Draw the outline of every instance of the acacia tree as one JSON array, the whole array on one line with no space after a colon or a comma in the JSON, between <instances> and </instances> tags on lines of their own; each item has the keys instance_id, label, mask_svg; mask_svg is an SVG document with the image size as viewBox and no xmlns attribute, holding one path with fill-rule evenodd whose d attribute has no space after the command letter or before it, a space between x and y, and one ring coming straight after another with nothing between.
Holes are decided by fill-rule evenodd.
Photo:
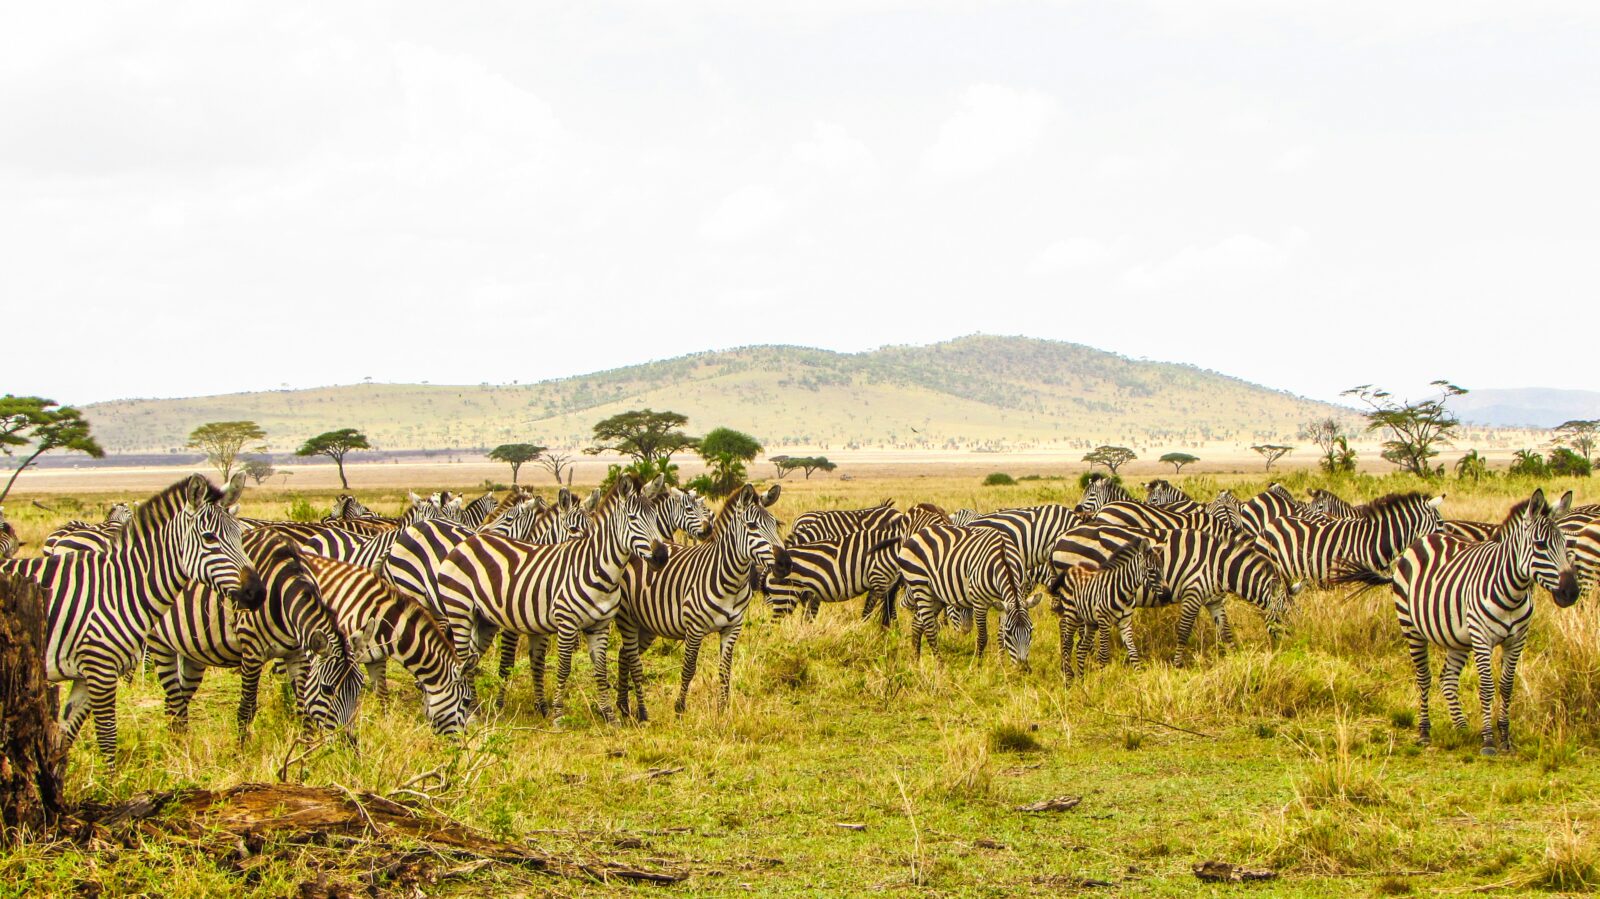
<instances>
[{"instance_id":1,"label":"acacia tree","mask_svg":"<svg viewBox=\"0 0 1600 899\"><path fill-rule=\"evenodd\" d=\"M1331 474L1352 472L1355 468L1355 452L1349 448L1348 440L1350 436L1341 422L1331 416L1307 422L1301 426L1300 439L1308 440L1318 447L1321 457L1319 463L1323 470Z\"/></svg>"},{"instance_id":2,"label":"acacia tree","mask_svg":"<svg viewBox=\"0 0 1600 899\"><path fill-rule=\"evenodd\" d=\"M1115 476L1121 465L1138 458L1133 450L1123 446L1101 445L1083 457L1083 461L1091 463L1091 467L1096 464L1105 465Z\"/></svg>"},{"instance_id":3,"label":"acacia tree","mask_svg":"<svg viewBox=\"0 0 1600 899\"><path fill-rule=\"evenodd\" d=\"M783 461L773 460L779 471L779 478L794 470L803 470L807 480L814 471L832 472L838 467L824 456L814 457L780 457Z\"/></svg>"},{"instance_id":4,"label":"acacia tree","mask_svg":"<svg viewBox=\"0 0 1600 899\"><path fill-rule=\"evenodd\" d=\"M91 434L89 424L75 407L60 407L55 401L37 397L16 397L9 394L0 399L0 450L7 456L13 455L14 448L32 446L31 450L12 473L0 495L0 501L4 500L20 474L45 453L58 449L82 452L94 458L102 458L106 454Z\"/></svg>"},{"instance_id":5,"label":"acacia tree","mask_svg":"<svg viewBox=\"0 0 1600 899\"><path fill-rule=\"evenodd\" d=\"M353 428L346 428L324 433L308 439L296 452L297 456L306 457L322 455L332 458L336 463L342 488L348 490L349 488L343 464L344 457L350 452L371 449L368 439L364 434Z\"/></svg>"},{"instance_id":6,"label":"acacia tree","mask_svg":"<svg viewBox=\"0 0 1600 899\"><path fill-rule=\"evenodd\" d=\"M775 466L777 479L781 480L789 474L796 470L796 466L787 466L786 464L792 457L785 455L769 456L769 461Z\"/></svg>"},{"instance_id":7,"label":"acacia tree","mask_svg":"<svg viewBox=\"0 0 1600 899\"><path fill-rule=\"evenodd\" d=\"M535 460L537 464L543 467L551 473L558 485L562 483L562 470L572 468L573 462L570 454L562 452L547 452ZM570 470L568 479L570 482Z\"/></svg>"},{"instance_id":8,"label":"acacia tree","mask_svg":"<svg viewBox=\"0 0 1600 899\"><path fill-rule=\"evenodd\" d=\"M278 473L270 460L264 457L256 457L242 460L241 471L248 477L254 481L257 486Z\"/></svg>"},{"instance_id":9,"label":"acacia tree","mask_svg":"<svg viewBox=\"0 0 1600 899\"><path fill-rule=\"evenodd\" d=\"M1593 462L1592 454L1597 442L1600 442L1600 420L1570 420L1554 428L1557 443L1566 444L1583 456L1585 460Z\"/></svg>"},{"instance_id":10,"label":"acacia tree","mask_svg":"<svg viewBox=\"0 0 1600 899\"><path fill-rule=\"evenodd\" d=\"M488 453L488 458L509 464L513 472L513 486L517 486L520 469L526 463L537 460L548 448L526 443L498 445Z\"/></svg>"},{"instance_id":11,"label":"acacia tree","mask_svg":"<svg viewBox=\"0 0 1600 899\"><path fill-rule=\"evenodd\" d=\"M1439 454L1439 447L1451 445L1452 435L1461 422L1446 409L1446 402L1452 397L1467 394L1467 390L1444 380L1436 380L1430 384L1439 390L1438 396L1417 402L1399 402L1391 393L1371 385L1362 385L1343 392L1344 396L1354 396L1370 408L1365 414L1368 431L1384 431L1387 437L1380 454L1385 460L1421 477L1433 477L1442 473L1442 466L1436 470L1431 464L1431 459Z\"/></svg>"},{"instance_id":12,"label":"acacia tree","mask_svg":"<svg viewBox=\"0 0 1600 899\"><path fill-rule=\"evenodd\" d=\"M1182 468L1186 465L1199 461L1199 458L1190 454L1179 452L1173 452L1162 455L1159 459L1160 462L1173 465L1175 474L1180 473Z\"/></svg>"},{"instance_id":13,"label":"acacia tree","mask_svg":"<svg viewBox=\"0 0 1600 899\"><path fill-rule=\"evenodd\" d=\"M1264 444L1250 447L1266 459L1266 470L1270 472L1274 462L1293 451L1294 447L1285 445Z\"/></svg>"},{"instance_id":14,"label":"acacia tree","mask_svg":"<svg viewBox=\"0 0 1600 899\"><path fill-rule=\"evenodd\" d=\"M187 447L201 450L211 464L219 470L223 481L230 481L234 466L247 443L257 444L248 451L255 453L266 453L267 447L257 442L265 440L266 434L255 421L223 421L205 423L195 428L189 436Z\"/></svg>"},{"instance_id":15,"label":"acacia tree","mask_svg":"<svg viewBox=\"0 0 1600 899\"><path fill-rule=\"evenodd\" d=\"M687 416L671 411L656 412L647 408L620 413L595 424L592 429L597 444L584 450L586 454L597 454L608 451L631 457L640 462L656 465L669 461L672 455L681 450L695 447L699 441L680 430L688 421Z\"/></svg>"},{"instance_id":16,"label":"acacia tree","mask_svg":"<svg viewBox=\"0 0 1600 899\"><path fill-rule=\"evenodd\" d=\"M712 496L718 497L728 495L742 485L747 475L744 463L751 461L762 452L762 447L756 439L747 434L725 427L719 427L709 432L700 439L697 452L709 467L706 492Z\"/></svg>"}]
</instances>

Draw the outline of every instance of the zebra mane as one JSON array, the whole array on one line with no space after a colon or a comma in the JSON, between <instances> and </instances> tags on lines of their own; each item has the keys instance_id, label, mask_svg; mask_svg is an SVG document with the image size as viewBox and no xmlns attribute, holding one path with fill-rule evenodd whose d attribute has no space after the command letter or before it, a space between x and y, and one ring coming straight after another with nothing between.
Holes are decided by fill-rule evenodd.
<instances>
[{"instance_id":1,"label":"zebra mane","mask_svg":"<svg viewBox=\"0 0 1600 899\"><path fill-rule=\"evenodd\" d=\"M1410 491L1402 493L1390 493L1375 499L1363 506L1354 507L1355 514L1358 519L1373 519L1396 507L1428 499L1427 495L1419 491Z\"/></svg>"},{"instance_id":2,"label":"zebra mane","mask_svg":"<svg viewBox=\"0 0 1600 899\"><path fill-rule=\"evenodd\" d=\"M1550 511L1548 501L1535 502L1535 498L1531 497L1513 505L1495 531L1494 539L1498 539L1505 530L1507 525L1517 518L1531 511L1535 513L1548 515Z\"/></svg>"},{"instance_id":3,"label":"zebra mane","mask_svg":"<svg viewBox=\"0 0 1600 899\"><path fill-rule=\"evenodd\" d=\"M127 523L113 538L112 545L129 545L147 534L154 534L171 521L185 506L193 495L203 496L206 504L219 504L225 494L201 474L193 474L166 488L138 506Z\"/></svg>"},{"instance_id":4,"label":"zebra mane","mask_svg":"<svg viewBox=\"0 0 1600 899\"><path fill-rule=\"evenodd\" d=\"M949 520L949 514L940 506L934 503L928 502L920 502L912 507L913 512L918 510L935 514L946 520Z\"/></svg>"},{"instance_id":5,"label":"zebra mane","mask_svg":"<svg viewBox=\"0 0 1600 899\"><path fill-rule=\"evenodd\" d=\"M1127 563L1142 552L1149 550L1150 544L1147 539L1141 538L1122 545L1099 567L1098 571L1109 571Z\"/></svg>"},{"instance_id":6,"label":"zebra mane","mask_svg":"<svg viewBox=\"0 0 1600 899\"><path fill-rule=\"evenodd\" d=\"M623 484L628 483L632 492L638 492L643 489L643 483L637 475L630 473L624 473L617 478L600 499L590 513L591 519L597 521L603 517L615 503L621 500Z\"/></svg>"}]
</instances>

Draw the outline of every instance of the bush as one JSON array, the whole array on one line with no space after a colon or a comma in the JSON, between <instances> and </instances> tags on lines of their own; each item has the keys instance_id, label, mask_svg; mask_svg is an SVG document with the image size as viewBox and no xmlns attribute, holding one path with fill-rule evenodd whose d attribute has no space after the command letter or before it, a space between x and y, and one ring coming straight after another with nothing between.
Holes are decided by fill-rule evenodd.
<instances>
[{"instance_id":1,"label":"bush","mask_svg":"<svg viewBox=\"0 0 1600 899\"><path fill-rule=\"evenodd\" d=\"M1591 476L1592 468L1590 461L1571 449L1564 447L1558 447L1549 454L1548 467L1550 474L1558 476L1570 476L1587 477Z\"/></svg>"},{"instance_id":2,"label":"bush","mask_svg":"<svg viewBox=\"0 0 1600 899\"><path fill-rule=\"evenodd\" d=\"M1081 490L1087 489L1091 479L1095 477L1109 477L1111 481L1119 486L1123 486L1123 481L1120 475L1113 474L1107 475L1101 472L1096 472L1091 470L1081 474L1078 479L1078 485Z\"/></svg>"},{"instance_id":3,"label":"bush","mask_svg":"<svg viewBox=\"0 0 1600 899\"><path fill-rule=\"evenodd\" d=\"M1006 724L997 724L990 729L988 737L989 747L992 752L1015 753L1036 752L1043 748L1039 741L1029 730L1016 725Z\"/></svg>"},{"instance_id":4,"label":"bush","mask_svg":"<svg viewBox=\"0 0 1600 899\"><path fill-rule=\"evenodd\" d=\"M1509 470L1510 474L1514 476L1521 476L1538 479L1544 479L1550 477L1550 470L1548 465L1538 453L1532 450L1520 450L1515 454L1514 461Z\"/></svg>"},{"instance_id":5,"label":"bush","mask_svg":"<svg viewBox=\"0 0 1600 899\"><path fill-rule=\"evenodd\" d=\"M288 519L297 522L312 522L319 521L322 517L322 513L315 509L308 500L303 497L293 497L288 509Z\"/></svg>"},{"instance_id":6,"label":"bush","mask_svg":"<svg viewBox=\"0 0 1600 899\"><path fill-rule=\"evenodd\" d=\"M1011 486L1016 484L1015 479L1007 473L1001 472L995 472L988 475L983 482L983 486Z\"/></svg>"}]
</instances>

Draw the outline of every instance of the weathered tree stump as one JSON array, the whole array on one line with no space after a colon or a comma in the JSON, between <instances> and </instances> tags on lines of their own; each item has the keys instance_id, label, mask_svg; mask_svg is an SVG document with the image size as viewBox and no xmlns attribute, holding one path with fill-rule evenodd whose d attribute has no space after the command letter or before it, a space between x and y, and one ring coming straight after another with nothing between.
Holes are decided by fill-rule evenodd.
<instances>
[{"instance_id":1,"label":"weathered tree stump","mask_svg":"<svg viewBox=\"0 0 1600 899\"><path fill-rule=\"evenodd\" d=\"M10 845L44 835L62 810L61 778L63 755L59 750L57 715L59 706L57 690L47 679L44 657L46 626L46 606L41 589L31 580L0 575L0 824L0 845Z\"/></svg>"}]
</instances>

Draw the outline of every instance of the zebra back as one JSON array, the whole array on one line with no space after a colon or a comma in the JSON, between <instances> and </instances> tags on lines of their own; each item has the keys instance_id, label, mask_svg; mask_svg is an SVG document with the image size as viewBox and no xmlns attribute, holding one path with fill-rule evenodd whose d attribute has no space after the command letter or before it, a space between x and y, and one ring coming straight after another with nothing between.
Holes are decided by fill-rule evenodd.
<instances>
[{"instance_id":1,"label":"zebra back","mask_svg":"<svg viewBox=\"0 0 1600 899\"><path fill-rule=\"evenodd\" d=\"M1000 531L1015 543L1019 550L1025 571L1037 569L1047 563L1058 538L1081 522L1080 517L1070 508L1062 504L1045 504L1036 506L1004 510L987 514L971 521L971 527L993 528Z\"/></svg>"},{"instance_id":2,"label":"zebra back","mask_svg":"<svg viewBox=\"0 0 1600 899\"><path fill-rule=\"evenodd\" d=\"M901 538L896 531L881 529L854 531L841 538L787 546L790 573L784 578L767 578L765 593L775 617L782 618L792 612L797 603L813 597L820 602L844 602L875 589L882 597L895 577L894 554Z\"/></svg>"},{"instance_id":3,"label":"zebra back","mask_svg":"<svg viewBox=\"0 0 1600 899\"><path fill-rule=\"evenodd\" d=\"M1357 518L1334 521L1282 516L1268 520L1257 541L1288 578L1326 584L1348 567L1376 573L1386 571L1411 542L1443 529L1439 509L1444 497L1431 498L1419 492L1382 496L1361 508Z\"/></svg>"},{"instance_id":4,"label":"zebra back","mask_svg":"<svg viewBox=\"0 0 1600 899\"><path fill-rule=\"evenodd\" d=\"M1288 489L1275 482L1266 489L1241 505L1239 512L1240 522L1245 532L1251 534L1260 534L1270 520L1293 516L1303 516L1310 511L1308 507L1294 498Z\"/></svg>"},{"instance_id":5,"label":"zebra back","mask_svg":"<svg viewBox=\"0 0 1600 899\"><path fill-rule=\"evenodd\" d=\"M1195 530L1221 534L1231 533L1231 529L1203 511L1186 514L1182 512L1135 502L1113 502L1099 509L1089 522L1143 531L1153 536L1175 530Z\"/></svg>"},{"instance_id":6,"label":"zebra back","mask_svg":"<svg viewBox=\"0 0 1600 899\"><path fill-rule=\"evenodd\" d=\"M797 516L789 532L788 543L795 544L840 538L853 531L859 530L893 528L902 522L904 514L893 508L893 499L885 499L879 505L862 509L848 510L821 510L809 511Z\"/></svg>"}]
</instances>

